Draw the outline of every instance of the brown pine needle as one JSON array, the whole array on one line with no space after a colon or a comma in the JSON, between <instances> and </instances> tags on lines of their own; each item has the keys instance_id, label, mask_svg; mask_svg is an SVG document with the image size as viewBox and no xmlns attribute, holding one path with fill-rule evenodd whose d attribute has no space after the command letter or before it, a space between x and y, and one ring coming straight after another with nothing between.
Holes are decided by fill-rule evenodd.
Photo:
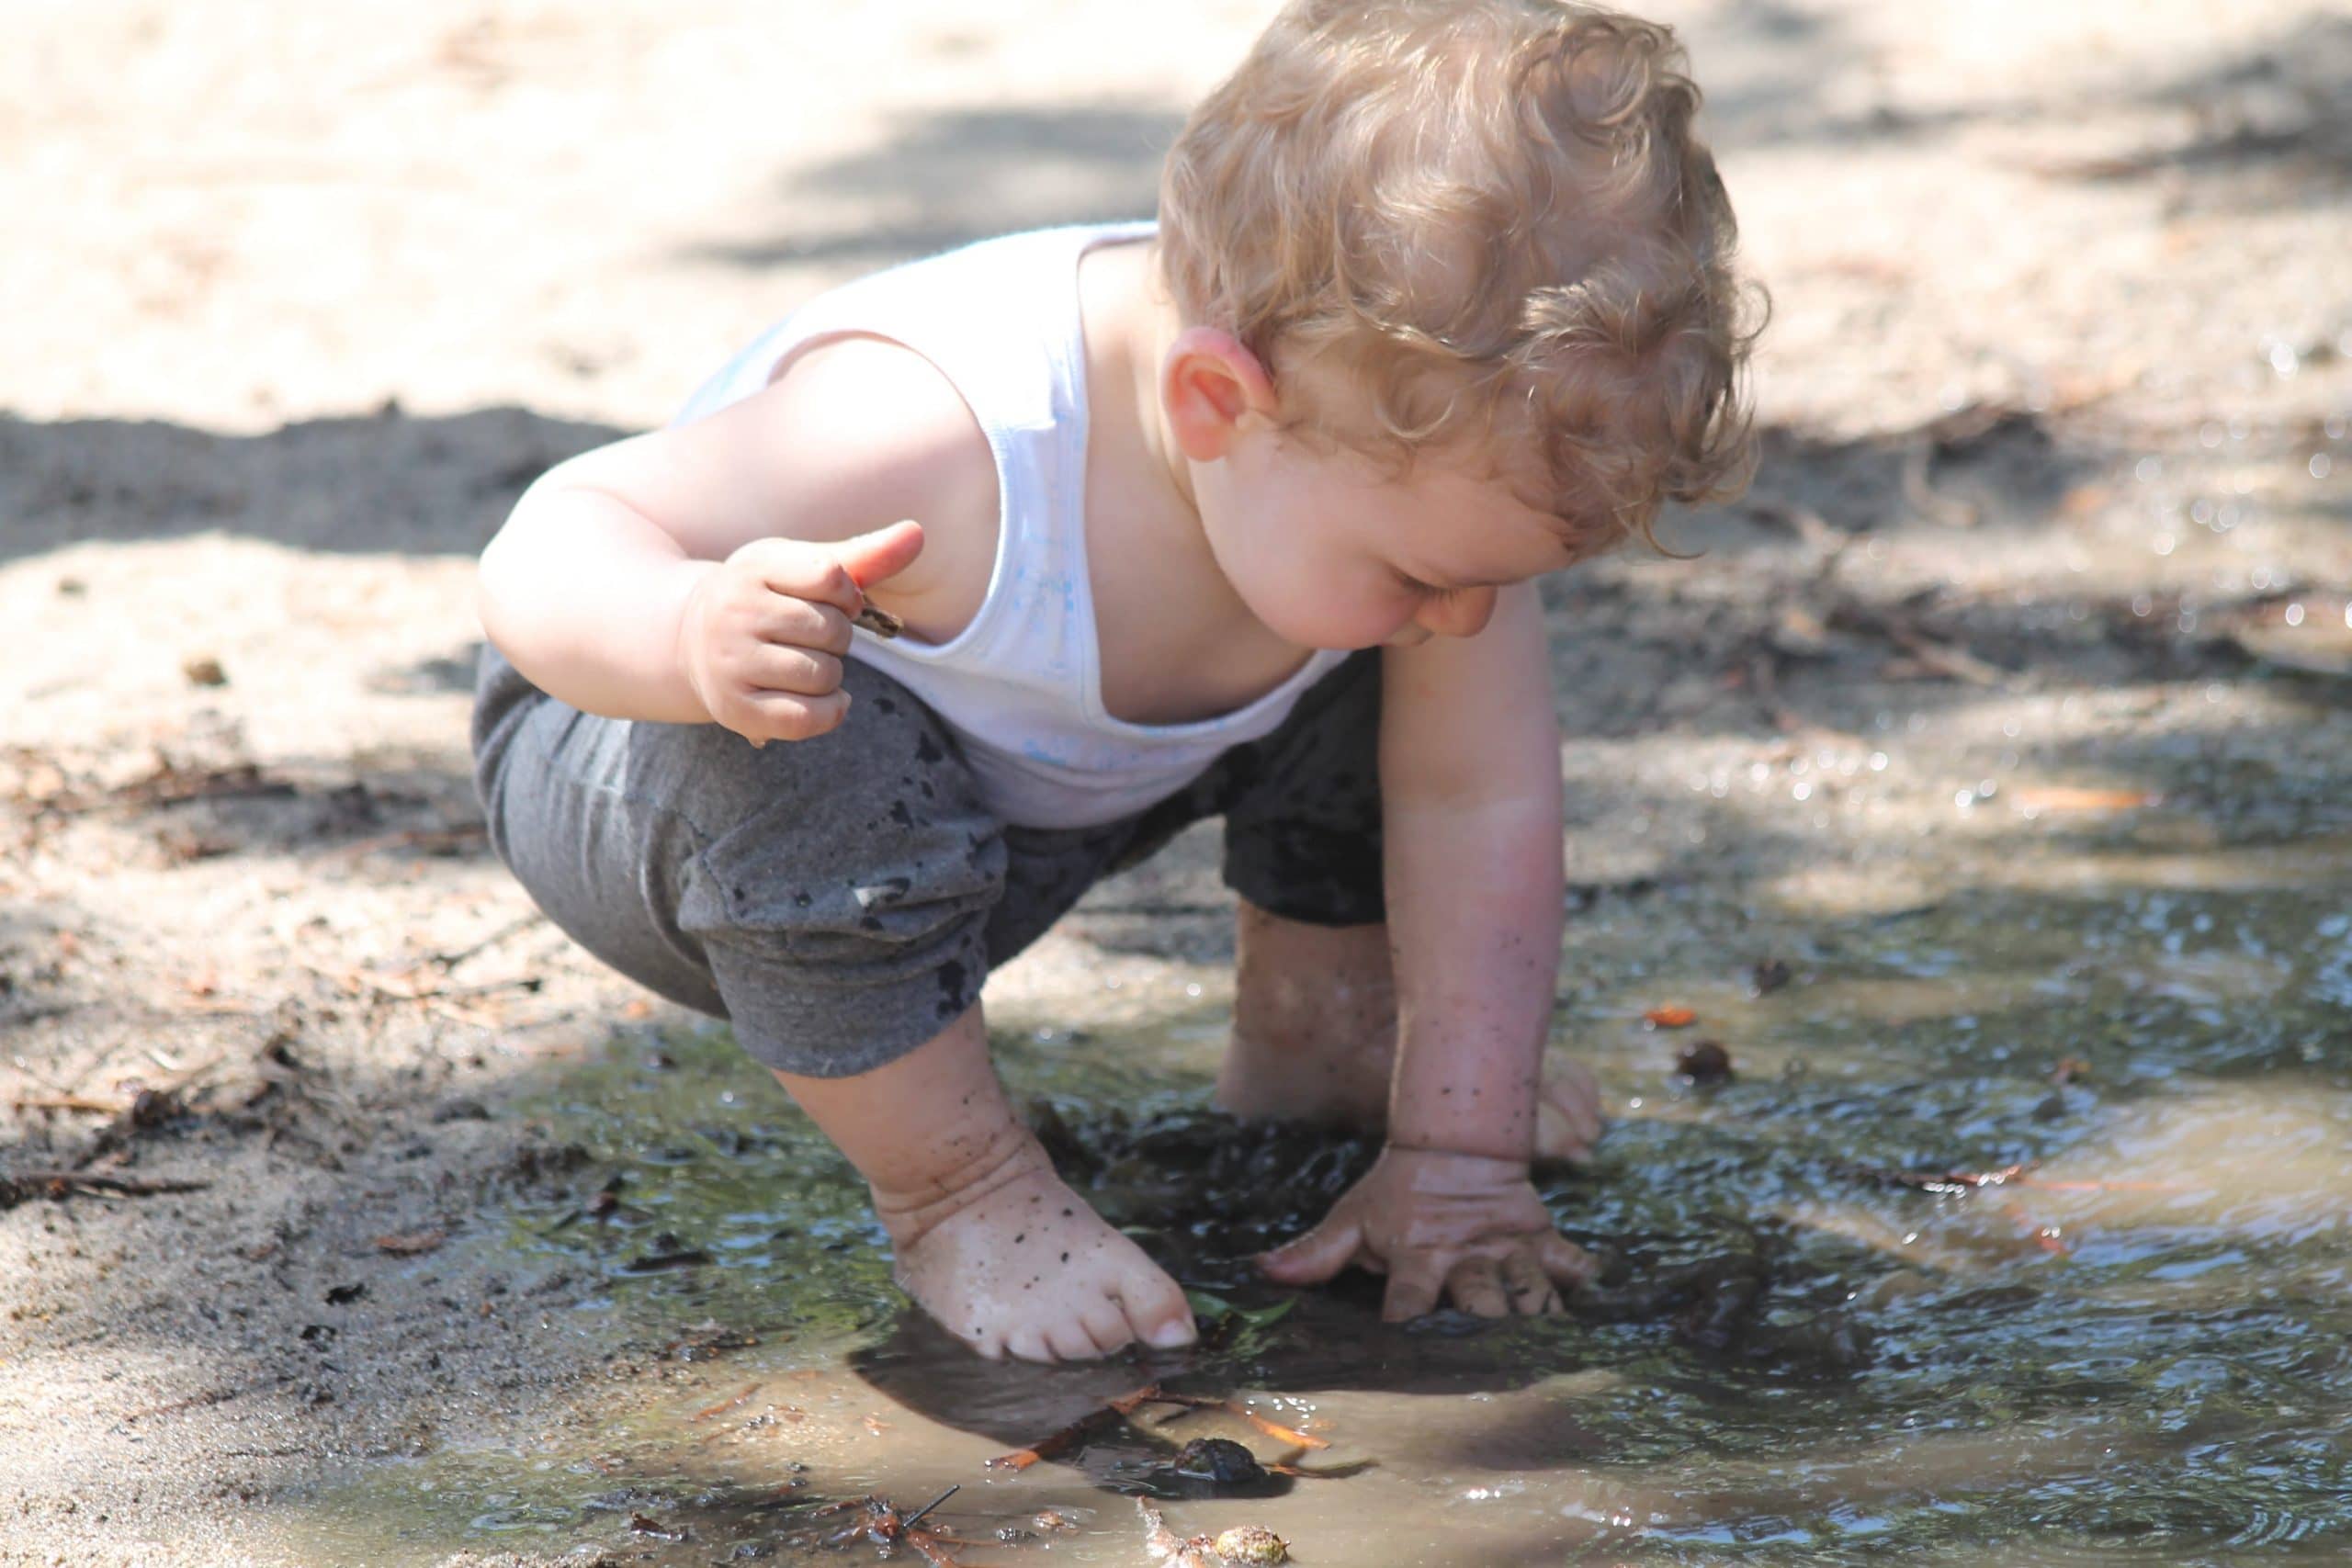
<instances>
[{"instance_id":1,"label":"brown pine needle","mask_svg":"<svg viewBox=\"0 0 2352 1568\"><path fill-rule=\"evenodd\" d=\"M700 1410L688 1418L693 1422L700 1422L722 1413L747 1401L763 1386L763 1382L755 1382L749 1384L733 1395Z\"/></svg>"}]
</instances>

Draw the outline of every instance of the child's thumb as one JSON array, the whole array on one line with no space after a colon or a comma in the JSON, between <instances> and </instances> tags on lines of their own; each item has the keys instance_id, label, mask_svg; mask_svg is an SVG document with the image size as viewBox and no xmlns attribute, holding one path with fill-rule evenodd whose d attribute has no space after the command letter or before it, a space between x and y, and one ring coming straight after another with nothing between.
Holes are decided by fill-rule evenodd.
<instances>
[{"instance_id":1,"label":"child's thumb","mask_svg":"<svg viewBox=\"0 0 2352 1568\"><path fill-rule=\"evenodd\" d=\"M1267 1278L1280 1283L1305 1285L1321 1282L1340 1272L1355 1257L1361 1239L1361 1229L1353 1221L1327 1218L1322 1224L1283 1247L1259 1256L1256 1261Z\"/></svg>"},{"instance_id":2,"label":"child's thumb","mask_svg":"<svg viewBox=\"0 0 2352 1568\"><path fill-rule=\"evenodd\" d=\"M839 560L862 590L869 589L904 570L920 555L925 540L921 524L910 519L838 542L832 547Z\"/></svg>"}]
</instances>

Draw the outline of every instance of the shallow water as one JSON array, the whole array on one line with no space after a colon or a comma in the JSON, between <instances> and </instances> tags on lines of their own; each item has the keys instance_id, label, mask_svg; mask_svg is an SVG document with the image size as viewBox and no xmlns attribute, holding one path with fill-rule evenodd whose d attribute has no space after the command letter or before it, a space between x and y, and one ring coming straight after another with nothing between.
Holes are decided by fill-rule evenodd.
<instances>
[{"instance_id":1,"label":"shallow water","mask_svg":"<svg viewBox=\"0 0 2352 1568\"><path fill-rule=\"evenodd\" d=\"M1103 1211L1226 1308L1204 1354L1053 1371L980 1364L905 1311L852 1172L722 1035L583 1067L541 1111L587 1152L555 1199L516 1206L503 1250L598 1282L562 1312L659 1373L620 1379L598 1434L457 1450L358 1473L314 1502L315 1539L375 1562L430 1562L459 1547L598 1545L650 1562L869 1561L871 1544L822 1545L846 1521L816 1506L878 1491L907 1510L961 1486L928 1522L989 1543L954 1550L968 1564L1145 1562L1133 1491L1159 1491L1180 1535L1261 1522L1310 1564L1717 1563L2226 1563L2352 1558L2352 841L2311 832L2237 841L2156 813L1975 845L1933 898L1887 914L1775 910L1720 889L1605 897L1577 919L1559 1029L1600 1070L1617 1117L1596 1168L1543 1182L1566 1229L1614 1258L1617 1283L1566 1320L1487 1325L1444 1314L1407 1329L1381 1326L1368 1280L1306 1296L1270 1322L1240 1315L1288 1299L1250 1280L1244 1257L1308 1222L1369 1156L1363 1145L1237 1127L1204 1110L1221 1016L1211 1007L1126 1036L1003 1038L1004 1072ZM1321 1436L1301 1475L1251 1498L1182 1496L1167 1459L1189 1437L1231 1436L1271 1461L1290 1449L1230 1411L1151 1406L1018 1475L985 1465L1153 1379ZM1725 1043L1738 1076L1710 1089L1674 1077L1675 1051L1701 1035ZM989 1539L1045 1508L1076 1525L1026 1542ZM1640 1012L1667 1000L1699 1010L1696 1029L1650 1031ZM1753 997L1749 966L1769 955L1790 965L1787 986ZM612 1213L569 1219L616 1174Z\"/></svg>"}]
</instances>

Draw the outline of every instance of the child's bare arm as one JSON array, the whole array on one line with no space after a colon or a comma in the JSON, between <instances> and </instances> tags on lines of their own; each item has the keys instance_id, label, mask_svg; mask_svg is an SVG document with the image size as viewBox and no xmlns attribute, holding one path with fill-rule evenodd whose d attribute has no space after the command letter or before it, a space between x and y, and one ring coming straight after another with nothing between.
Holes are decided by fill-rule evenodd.
<instances>
[{"instance_id":1,"label":"child's bare arm","mask_svg":"<svg viewBox=\"0 0 2352 1568\"><path fill-rule=\"evenodd\" d=\"M1314 1231L1265 1259L1269 1275L1295 1284L1319 1280L1360 1261L1388 1274L1384 1314L1395 1320L1419 1315L1449 1297L1467 1311L1488 1314L1558 1310L1557 1288L1587 1273L1589 1260L1556 1232L1529 1180L1540 1076L1558 960L1563 890L1558 745L1540 604L1532 583L1504 590L1489 626L1475 638L1437 638L1385 655L1381 752L1387 905L1400 1031L1384 1156Z\"/></svg>"},{"instance_id":2,"label":"child's bare arm","mask_svg":"<svg viewBox=\"0 0 2352 1568\"><path fill-rule=\"evenodd\" d=\"M1533 583L1505 589L1487 629L1475 638L1437 638L1385 656L1380 757L1387 900L1398 996L1399 1045L1389 1116L1389 1141L1398 1145L1526 1160L1532 1147L1539 1067L1553 1006L1563 918L1559 740L1540 602Z\"/></svg>"},{"instance_id":3,"label":"child's bare arm","mask_svg":"<svg viewBox=\"0 0 2352 1568\"><path fill-rule=\"evenodd\" d=\"M861 338L811 349L768 389L705 420L627 439L561 463L530 488L484 554L478 583L481 615L489 637L535 684L586 712L673 722L718 721L756 740L820 734L840 720L839 662L865 586L888 577L890 607L917 611L969 551L957 546L977 533L993 539L997 475L985 439L949 382L924 360L897 346ZM923 530L889 528L903 518L921 519Z\"/></svg>"}]
</instances>

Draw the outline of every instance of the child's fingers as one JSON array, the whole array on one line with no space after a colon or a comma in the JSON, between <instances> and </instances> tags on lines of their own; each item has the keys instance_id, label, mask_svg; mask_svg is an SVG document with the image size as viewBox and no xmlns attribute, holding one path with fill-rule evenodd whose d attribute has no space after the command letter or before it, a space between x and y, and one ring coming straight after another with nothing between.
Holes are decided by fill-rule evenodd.
<instances>
[{"instance_id":1,"label":"child's fingers","mask_svg":"<svg viewBox=\"0 0 2352 1568\"><path fill-rule=\"evenodd\" d=\"M841 688L843 671L841 658L820 649L762 644L745 659L741 673L745 685L753 693L774 693L813 697L825 695Z\"/></svg>"},{"instance_id":2,"label":"child's fingers","mask_svg":"<svg viewBox=\"0 0 2352 1568\"><path fill-rule=\"evenodd\" d=\"M901 572L918 558L923 547L924 535L921 525L909 518L830 547L861 589L868 589Z\"/></svg>"},{"instance_id":3,"label":"child's fingers","mask_svg":"<svg viewBox=\"0 0 2352 1568\"><path fill-rule=\"evenodd\" d=\"M1501 1277L1496 1259L1481 1255L1460 1259L1447 1274L1444 1292L1459 1308L1479 1317L1499 1317L1510 1315L1511 1308L1504 1292Z\"/></svg>"},{"instance_id":4,"label":"child's fingers","mask_svg":"<svg viewBox=\"0 0 2352 1568\"><path fill-rule=\"evenodd\" d=\"M808 696L770 692L753 693L741 699L736 715L721 719L730 728L761 745L769 740L803 740L830 732L842 722L851 705L850 693L837 690L823 695Z\"/></svg>"},{"instance_id":5,"label":"child's fingers","mask_svg":"<svg viewBox=\"0 0 2352 1568\"><path fill-rule=\"evenodd\" d=\"M779 592L769 592L754 624L755 635L766 644L818 649L839 655L847 652L853 642L852 616L831 604L817 603Z\"/></svg>"},{"instance_id":6,"label":"child's fingers","mask_svg":"<svg viewBox=\"0 0 2352 1568\"><path fill-rule=\"evenodd\" d=\"M775 593L835 606L845 615L854 615L864 602L863 592L844 562L833 552L837 547L772 536L747 544L731 555L727 564L731 570L750 575Z\"/></svg>"},{"instance_id":7,"label":"child's fingers","mask_svg":"<svg viewBox=\"0 0 2352 1568\"><path fill-rule=\"evenodd\" d=\"M1547 1232L1537 1243L1538 1258L1545 1274L1562 1287L1571 1287L1591 1278L1598 1269L1597 1261L1588 1253L1555 1232Z\"/></svg>"},{"instance_id":8,"label":"child's fingers","mask_svg":"<svg viewBox=\"0 0 2352 1568\"><path fill-rule=\"evenodd\" d=\"M1259 1257L1260 1269L1276 1282L1303 1285L1322 1282L1341 1271L1356 1255L1362 1240L1362 1229L1354 1221L1330 1217L1303 1236Z\"/></svg>"},{"instance_id":9,"label":"child's fingers","mask_svg":"<svg viewBox=\"0 0 2352 1568\"><path fill-rule=\"evenodd\" d=\"M1429 1257L1422 1255L1396 1260L1393 1272L1384 1298L1383 1319L1389 1322L1402 1322L1423 1316L1437 1308L1442 1280Z\"/></svg>"},{"instance_id":10,"label":"child's fingers","mask_svg":"<svg viewBox=\"0 0 2352 1568\"><path fill-rule=\"evenodd\" d=\"M1513 1312L1521 1315L1551 1315L1562 1311L1563 1301L1533 1253L1522 1248L1515 1248L1502 1258L1499 1269L1502 1284Z\"/></svg>"}]
</instances>

